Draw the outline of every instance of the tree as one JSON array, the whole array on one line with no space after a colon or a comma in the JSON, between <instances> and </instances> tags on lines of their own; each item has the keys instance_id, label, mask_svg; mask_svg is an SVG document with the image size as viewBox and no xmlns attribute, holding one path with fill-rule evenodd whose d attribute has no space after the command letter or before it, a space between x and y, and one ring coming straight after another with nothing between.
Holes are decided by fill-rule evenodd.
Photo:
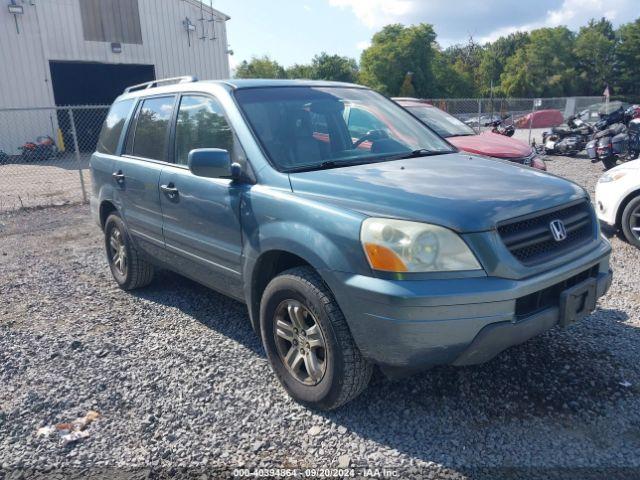
<instances>
[{"instance_id":1,"label":"tree","mask_svg":"<svg viewBox=\"0 0 640 480\"><path fill-rule=\"evenodd\" d=\"M432 96L445 98L466 97L470 97L475 89L472 79L467 75L462 74L451 62L449 56L442 52L436 50L432 67L435 84L435 90Z\"/></svg>"},{"instance_id":2,"label":"tree","mask_svg":"<svg viewBox=\"0 0 640 480\"><path fill-rule=\"evenodd\" d=\"M575 53L581 93L591 95L600 95L607 84L612 83L615 76L613 69L614 65L616 41L613 26L607 19L603 18L597 21L593 19L589 21L587 26L581 27L575 41Z\"/></svg>"},{"instance_id":3,"label":"tree","mask_svg":"<svg viewBox=\"0 0 640 480\"><path fill-rule=\"evenodd\" d=\"M535 29L530 35L530 42L516 51L515 55L508 59L501 77L501 88L508 96L543 96L548 97L573 95L576 91L576 77L574 49L575 35L565 27Z\"/></svg>"},{"instance_id":4,"label":"tree","mask_svg":"<svg viewBox=\"0 0 640 480\"><path fill-rule=\"evenodd\" d=\"M286 78L293 79L311 79L315 78L315 73L312 65L306 64L294 64L286 69Z\"/></svg>"},{"instance_id":5,"label":"tree","mask_svg":"<svg viewBox=\"0 0 640 480\"><path fill-rule=\"evenodd\" d=\"M407 72L404 79L403 83L400 88L399 96L404 97L415 97L415 89L413 86L413 72Z\"/></svg>"},{"instance_id":6,"label":"tree","mask_svg":"<svg viewBox=\"0 0 640 480\"><path fill-rule=\"evenodd\" d=\"M252 57L249 62L243 61L237 68L235 74L235 78L274 78L278 79L282 78L286 78L286 73L284 68L274 60L267 56L263 56L261 57Z\"/></svg>"},{"instance_id":7,"label":"tree","mask_svg":"<svg viewBox=\"0 0 640 480\"><path fill-rule=\"evenodd\" d=\"M413 72L413 86L417 96L426 97L432 96L435 91L435 81L432 69L432 64L435 53L434 44L436 36L432 26L427 24L422 24L406 27L399 24L394 24L386 26L373 36L371 46L362 52L361 61L360 81L386 95L395 96L399 94L407 72Z\"/></svg>"},{"instance_id":8,"label":"tree","mask_svg":"<svg viewBox=\"0 0 640 480\"><path fill-rule=\"evenodd\" d=\"M626 24L620 27L617 32L619 41L616 53L616 57L618 68L618 79L616 83L620 87L620 92L627 95L640 96L640 17L635 22Z\"/></svg>"},{"instance_id":9,"label":"tree","mask_svg":"<svg viewBox=\"0 0 640 480\"><path fill-rule=\"evenodd\" d=\"M357 82L359 72L357 63L355 59L350 58L337 55L331 55L323 52L313 57L312 64L313 78L318 79L353 83Z\"/></svg>"},{"instance_id":10,"label":"tree","mask_svg":"<svg viewBox=\"0 0 640 480\"><path fill-rule=\"evenodd\" d=\"M486 44L482 52L482 57L478 69L478 83L477 88L482 96L490 96L492 85L494 95L503 95L499 87L500 81L500 77L504 70L507 60L512 57L515 53L529 43L529 34L525 32L517 32L501 37L492 43Z\"/></svg>"}]
</instances>

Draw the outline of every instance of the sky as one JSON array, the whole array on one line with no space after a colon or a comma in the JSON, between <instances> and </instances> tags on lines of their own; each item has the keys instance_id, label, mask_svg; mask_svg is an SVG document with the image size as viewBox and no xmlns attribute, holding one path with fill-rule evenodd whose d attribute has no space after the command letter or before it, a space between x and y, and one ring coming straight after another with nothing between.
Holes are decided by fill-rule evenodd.
<instances>
[{"instance_id":1,"label":"sky","mask_svg":"<svg viewBox=\"0 0 640 480\"><path fill-rule=\"evenodd\" d=\"M635 20L640 14L640 0L270 0L213 0L213 6L231 17L227 24L228 39L234 55L231 59L232 68L243 60L248 60L253 56L268 55L286 67L296 63L308 63L315 54L325 51L359 59L361 53L368 45L373 34L383 26L391 23L414 24L425 22L433 25L438 36L438 42L444 47L457 43L466 42L470 35L477 41L483 43L518 30L531 30L539 27L565 25L575 30L592 18L607 17L615 26Z\"/></svg>"}]
</instances>

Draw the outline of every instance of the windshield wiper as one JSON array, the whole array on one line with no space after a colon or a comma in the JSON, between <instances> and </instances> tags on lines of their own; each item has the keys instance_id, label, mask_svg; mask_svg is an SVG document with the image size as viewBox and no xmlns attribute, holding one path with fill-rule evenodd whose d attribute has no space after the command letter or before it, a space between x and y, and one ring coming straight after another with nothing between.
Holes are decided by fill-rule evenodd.
<instances>
[{"instance_id":1,"label":"windshield wiper","mask_svg":"<svg viewBox=\"0 0 640 480\"><path fill-rule=\"evenodd\" d=\"M355 160L345 160L341 161L337 160L327 160L320 163L311 164L307 164L291 168L286 170L287 173L294 173L318 170L320 170L356 165L367 163L371 163L371 160L360 160L353 161Z\"/></svg>"},{"instance_id":2,"label":"windshield wiper","mask_svg":"<svg viewBox=\"0 0 640 480\"><path fill-rule=\"evenodd\" d=\"M424 149L417 149L409 152L388 157L384 159L386 161L404 159L416 158L454 153L454 150L441 151L435 150L435 151Z\"/></svg>"}]
</instances>

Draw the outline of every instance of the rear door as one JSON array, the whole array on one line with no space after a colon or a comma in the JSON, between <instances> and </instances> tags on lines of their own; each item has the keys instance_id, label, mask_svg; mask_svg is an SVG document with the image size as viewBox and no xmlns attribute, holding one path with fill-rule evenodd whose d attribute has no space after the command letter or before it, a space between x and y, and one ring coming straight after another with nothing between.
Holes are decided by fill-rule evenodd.
<instances>
[{"instance_id":1,"label":"rear door","mask_svg":"<svg viewBox=\"0 0 640 480\"><path fill-rule=\"evenodd\" d=\"M191 173L187 165L189 151L199 148L221 148L229 151L232 161L241 164L245 169L249 168L242 149L227 120L220 104L212 97L201 94L184 94L179 102L174 135L174 163L162 169L160 180L166 254L175 257L169 261L184 274L225 293L238 297L242 297L241 268L242 242L239 211L242 193L251 186L244 183L236 183L229 179L218 179L198 177Z\"/></svg>"},{"instance_id":2,"label":"rear door","mask_svg":"<svg viewBox=\"0 0 640 480\"><path fill-rule=\"evenodd\" d=\"M159 189L160 174L167 161L168 155L170 126L176 100L176 95L143 98L138 104L134 119L128 133L125 154L116 161L114 167L114 180L118 185L120 209L130 233L140 247L155 256L161 255L164 244L162 229L162 216Z\"/></svg>"},{"instance_id":3,"label":"rear door","mask_svg":"<svg viewBox=\"0 0 640 480\"><path fill-rule=\"evenodd\" d=\"M92 179L92 209L96 215L99 208L99 202L102 198L103 193L106 197L111 200L113 187L117 185L112 175L114 171L113 167L121 150L123 133L135 103L134 98L113 103L102 127L95 152L90 159Z\"/></svg>"}]
</instances>

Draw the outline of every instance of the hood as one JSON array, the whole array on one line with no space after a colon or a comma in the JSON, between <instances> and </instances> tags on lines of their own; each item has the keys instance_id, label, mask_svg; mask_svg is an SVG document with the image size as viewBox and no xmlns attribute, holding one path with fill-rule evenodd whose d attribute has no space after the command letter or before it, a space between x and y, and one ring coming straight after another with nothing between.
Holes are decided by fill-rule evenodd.
<instances>
[{"instance_id":1,"label":"hood","mask_svg":"<svg viewBox=\"0 0 640 480\"><path fill-rule=\"evenodd\" d=\"M470 153L506 159L528 157L532 152L532 148L522 141L509 137L491 132L484 132L478 135L460 136L448 137L447 140L459 149Z\"/></svg>"},{"instance_id":2,"label":"hood","mask_svg":"<svg viewBox=\"0 0 640 480\"><path fill-rule=\"evenodd\" d=\"M586 196L585 191L577 185L559 177L510 162L455 153L450 154L290 174L291 187L295 193L319 201L329 202L369 216L379 216L426 222L444 226L459 232L473 232L493 229L498 222L560 205Z\"/></svg>"}]
</instances>

